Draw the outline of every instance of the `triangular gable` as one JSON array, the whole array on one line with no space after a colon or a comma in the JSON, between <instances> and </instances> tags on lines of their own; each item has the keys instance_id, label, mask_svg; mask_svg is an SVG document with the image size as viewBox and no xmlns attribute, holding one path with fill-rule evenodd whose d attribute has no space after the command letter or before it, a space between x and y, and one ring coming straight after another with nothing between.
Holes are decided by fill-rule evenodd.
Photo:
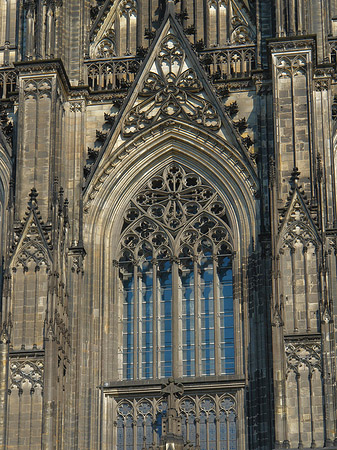
<instances>
[{"instance_id":1,"label":"triangular gable","mask_svg":"<svg viewBox=\"0 0 337 450\"><path fill-rule=\"evenodd\" d=\"M17 234L15 247L12 251L10 266L17 260L19 254L24 253L24 260L20 262L24 265L24 261L35 260L35 262L42 261L47 265L51 264L52 258L50 248L49 239L47 233L44 229L36 202L35 191L33 190L31 194L30 193L31 199L29 202L28 209L22 228Z\"/></svg>"},{"instance_id":2,"label":"triangular gable","mask_svg":"<svg viewBox=\"0 0 337 450\"><path fill-rule=\"evenodd\" d=\"M161 27L144 61L109 134L94 167L86 182L87 186L106 152L107 147L122 145L128 140L157 124L169 119L191 123L197 127L201 127L209 133L215 133L228 143L239 154L243 161L254 170L248 151L242 144L240 136L233 126L232 122L210 84L205 73L200 64L198 59L175 16L173 1L169 0L165 18Z\"/></svg>"},{"instance_id":3,"label":"triangular gable","mask_svg":"<svg viewBox=\"0 0 337 450\"><path fill-rule=\"evenodd\" d=\"M287 232L299 229L298 230L298 233L303 233L305 229L310 232L315 238L316 242L320 241L319 235L317 231L317 227L308 209L308 207L304 199L299 187L296 185L294 188L291 198L289 199L288 206L283 217L282 224L279 231L279 243L283 239Z\"/></svg>"}]
</instances>

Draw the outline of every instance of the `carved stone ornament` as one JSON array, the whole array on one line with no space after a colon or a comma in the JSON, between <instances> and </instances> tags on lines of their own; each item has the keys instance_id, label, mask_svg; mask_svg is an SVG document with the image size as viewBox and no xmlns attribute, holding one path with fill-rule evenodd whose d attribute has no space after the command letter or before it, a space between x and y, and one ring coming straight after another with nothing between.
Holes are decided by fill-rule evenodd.
<instances>
[{"instance_id":1,"label":"carved stone ornament","mask_svg":"<svg viewBox=\"0 0 337 450\"><path fill-rule=\"evenodd\" d=\"M329 79L316 79L314 80L315 90L318 91L324 91L329 89L330 83Z\"/></svg>"},{"instance_id":2,"label":"carved stone ornament","mask_svg":"<svg viewBox=\"0 0 337 450\"><path fill-rule=\"evenodd\" d=\"M221 125L221 120L214 106L202 96L203 87L194 70L186 67L185 59L186 55L181 45L173 35L169 34L162 42L160 50L156 59L158 73L150 72L146 77L139 95L139 102L129 112L124 120L122 132L126 137L149 127L159 121L171 117L179 117L205 127L212 130L218 130Z\"/></svg>"},{"instance_id":3,"label":"carved stone ornament","mask_svg":"<svg viewBox=\"0 0 337 450\"><path fill-rule=\"evenodd\" d=\"M310 243L317 247L317 237L310 220L309 219L309 213L305 211L298 196L297 196L294 201L291 208L290 215L289 213L283 236L283 241L285 246L289 246L291 248L293 246L294 242L298 241L302 243L305 248ZM281 223L285 220L285 216L283 216L280 221Z\"/></svg>"},{"instance_id":4,"label":"carved stone ornament","mask_svg":"<svg viewBox=\"0 0 337 450\"><path fill-rule=\"evenodd\" d=\"M51 97L52 89L52 80L48 79L44 79L40 80L30 79L32 80L27 80L24 84L24 91L25 99L32 98L40 98Z\"/></svg>"},{"instance_id":5,"label":"carved stone ornament","mask_svg":"<svg viewBox=\"0 0 337 450\"><path fill-rule=\"evenodd\" d=\"M305 53L293 56L286 56L282 55L281 57L277 58L276 66L278 75L281 78L301 75L305 75L307 68L307 62Z\"/></svg>"},{"instance_id":6,"label":"carved stone ornament","mask_svg":"<svg viewBox=\"0 0 337 450\"><path fill-rule=\"evenodd\" d=\"M43 360L39 360L15 359L10 362L10 382L9 386L10 392L17 387L19 395L21 394L25 383L29 384L31 393L33 393L37 387L43 389Z\"/></svg>"},{"instance_id":7,"label":"carved stone ornament","mask_svg":"<svg viewBox=\"0 0 337 450\"><path fill-rule=\"evenodd\" d=\"M299 366L304 365L308 367L311 374L315 370L321 371L321 344L316 342L311 342L307 343L303 342L297 342L295 343L287 343L285 347L287 362L288 370L298 372Z\"/></svg>"}]
</instances>

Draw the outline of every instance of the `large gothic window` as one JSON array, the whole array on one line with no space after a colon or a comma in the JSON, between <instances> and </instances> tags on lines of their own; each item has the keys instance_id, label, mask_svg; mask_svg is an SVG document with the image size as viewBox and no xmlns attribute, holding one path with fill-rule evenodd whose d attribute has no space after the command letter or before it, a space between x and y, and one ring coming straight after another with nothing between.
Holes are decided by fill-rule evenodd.
<instances>
[{"instance_id":1,"label":"large gothic window","mask_svg":"<svg viewBox=\"0 0 337 450\"><path fill-rule=\"evenodd\" d=\"M176 163L172 163L149 180L131 200L124 215L119 262L119 295L120 299L119 334L121 338L119 343L120 379L128 380L139 379L217 375L231 374L235 371L234 350L234 316L233 309L232 238L225 207L218 193L198 175Z\"/></svg>"}]
</instances>

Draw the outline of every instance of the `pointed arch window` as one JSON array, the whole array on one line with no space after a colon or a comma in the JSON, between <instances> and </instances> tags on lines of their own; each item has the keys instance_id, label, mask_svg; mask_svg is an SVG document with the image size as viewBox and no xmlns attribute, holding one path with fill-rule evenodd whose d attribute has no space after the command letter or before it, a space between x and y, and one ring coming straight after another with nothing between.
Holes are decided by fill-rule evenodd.
<instances>
[{"instance_id":1,"label":"pointed arch window","mask_svg":"<svg viewBox=\"0 0 337 450\"><path fill-rule=\"evenodd\" d=\"M225 206L217 192L197 174L176 163L172 163L149 180L132 199L125 212L118 265L119 269L119 296L120 300L119 331L120 380L159 378L174 376L200 376L230 374L235 372L234 344L233 276L232 267L233 256L231 232Z\"/></svg>"}]
</instances>

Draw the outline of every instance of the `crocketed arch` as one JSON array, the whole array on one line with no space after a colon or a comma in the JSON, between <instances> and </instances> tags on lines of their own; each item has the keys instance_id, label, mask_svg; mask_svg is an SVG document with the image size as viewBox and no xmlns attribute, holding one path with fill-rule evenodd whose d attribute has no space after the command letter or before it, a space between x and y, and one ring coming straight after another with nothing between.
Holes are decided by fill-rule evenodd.
<instances>
[{"instance_id":1,"label":"crocketed arch","mask_svg":"<svg viewBox=\"0 0 337 450\"><path fill-rule=\"evenodd\" d=\"M198 243L185 243L187 253L186 264L179 264L179 257L184 258L178 252L178 241L191 226L177 230L173 241L171 232L165 234L171 236L161 246L163 259L157 258L157 265L151 264L147 257L157 244L150 239L145 239L146 246L143 250L141 270L139 261L134 265L132 260L134 252L128 249L124 265L121 260L121 235L135 226L138 219L124 227L124 218L130 204L152 179L163 173L173 164L178 164L187 173L193 173L218 196L225 208L226 218L218 220L225 231L226 247L232 257L228 260L233 274L233 314L235 334L234 357L236 374L244 373L243 342L243 325L246 313L240 314L240 305L248 289L245 263L249 253L252 239L255 235L257 203L254 193L257 188L254 172L238 150L202 130L180 122L176 124L171 120L168 127L161 128L160 133L153 129L143 137L128 140L123 147L109 149L102 159L86 190L84 201L84 243L87 253L85 264L93 269L93 276L87 279L91 302L88 302L87 310L96 330L100 329L102 338L94 331L91 335L93 363L102 369L98 383L117 382L123 379L123 314L128 312L123 303L123 282L132 284L132 270L143 280L149 279L154 267L162 265L161 276L165 278L165 262L170 267L174 267L179 279L185 278L184 284L176 284L179 298L179 289L192 290L192 283L188 281L192 273L190 252L196 251ZM216 419L216 428L224 442L230 442L234 450L239 445L240 439L236 433L236 413L225 408ZM111 426L111 422L107 422L107 432L115 445L127 438L136 419L119 417L118 425ZM199 410L194 421L192 414L189 424L185 423L192 442L199 445ZM155 422L147 442L160 442L162 407L158 407ZM182 322L192 321L188 315L180 314L180 309L177 315L179 324L178 331L179 342L183 342L182 336L187 328ZM129 371L130 381L125 381L130 390L126 398L133 398L134 374L131 366ZM211 273L213 262L206 254L201 270ZM181 359L179 373L195 370L195 364L189 365ZM164 233L164 223L151 217L150 225L158 226L156 233ZM162 365L157 369L158 375L151 383L162 383L160 370L165 370L165 356L163 352ZM152 373L154 364L150 360L142 376L154 377ZM205 367L211 367L212 363L209 349L205 348ZM232 379L233 364L219 379ZM108 406L112 418L116 413L116 404L113 398ZM179 348L181 354L193 351L192 333L191 329L191 347ZM199 363L200 376L193 376L194 383L202 380L202 364ZM212 218L211 213L201 210L196 215ZM146 339L142 355L146 360L147 349ZM130 335L125 328L125 344ZM143 436L141 428L137 428L137 436ZM198 259L191 262L200 266L202 262ZM138 379L138 386L148 382ZM146 292L146 281L142 287L142 293ZM179 300L178 304L182 311L183 302ZM238 411L244 406L239 400ZM144 302L145 320L146 321L146 302ZM208 322L213 322L213 317L207 317ZM125 268L123 278L119 272ZM184 295L185 300L192 301L188 296ZM209 426L214 429L212 419ZM129 320L130 329L134 323ZM225 357L223 361L231 361Z\"/></svg>"}]
</instances>

